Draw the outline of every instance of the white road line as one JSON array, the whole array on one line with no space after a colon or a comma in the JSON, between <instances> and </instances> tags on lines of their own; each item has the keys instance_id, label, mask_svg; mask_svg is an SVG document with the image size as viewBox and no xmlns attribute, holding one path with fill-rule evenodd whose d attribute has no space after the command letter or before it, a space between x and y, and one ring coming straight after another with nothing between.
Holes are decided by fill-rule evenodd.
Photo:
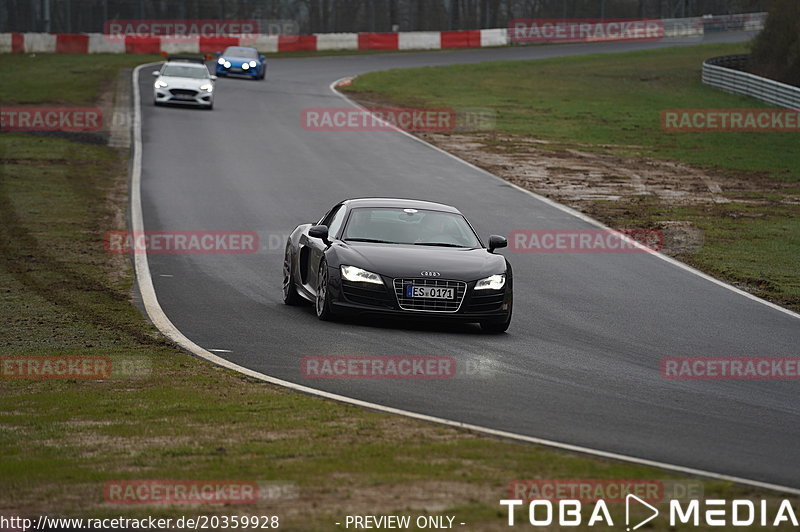
<instances>
[{"instance_id":1,"label":"white road line","mask_svg":"<svg viewBox=\"0 0 800 532\"><path fill-rule=\"evenodd\" d=\"M473 425L386 406L315 389L273 377L244 367L213 354L194 343L175 327L159 305L150 274L146 252L133 254L137 281L147 315L162 333L180 346L197 356L218 365L265 382L309 394L386 413L398 415L489 435L605 458L665 469L676 472L738 483L789 494L800 495L800 489L732 476L620 454ZM135 68L132 75L134 108L133 157L131 181L131 224L134 231L144 231L141 199L141 102L138 80L139 72L146 64ZM568 209L549 200L532 194L543 201L563 209ZM593 221L581 213L575 213L588 221ZM432 146L443 153L448 153Z\"/></svg>"}]
</instances>

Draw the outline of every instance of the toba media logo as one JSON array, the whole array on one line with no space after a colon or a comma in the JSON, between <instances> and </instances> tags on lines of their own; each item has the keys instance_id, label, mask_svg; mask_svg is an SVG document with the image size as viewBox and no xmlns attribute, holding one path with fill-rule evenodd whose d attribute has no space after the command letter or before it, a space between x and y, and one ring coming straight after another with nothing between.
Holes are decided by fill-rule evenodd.
<instances>
[{"instance_id":1,"label":"toba media logo","mask_svg":"<svg viewBox=\"0 0 800 532\"><path fill-rule=\"evenodd\" d=\"M553 501L546 499L535 499L528 503L527 522L534 527L553 527L601 526L605 529L612 527L623 527L628 531L637 530L658 517L668 520L669 527L673 528L681 524L712 527L775 527L785 524L798 527L798 511L787 498L777 501L738 499L728 501L723 499L685 500L669 499L666 514L662 516L659 509L631 492L625 496L625 523L614 522L609 511L607 502L602 499L586 504L577 499L569 499ZM506 509L508 526L520 525L515 518L515 509L523 509L525 501L521 499L503 499L498 502Z\"/></svg>"}]
</instances>

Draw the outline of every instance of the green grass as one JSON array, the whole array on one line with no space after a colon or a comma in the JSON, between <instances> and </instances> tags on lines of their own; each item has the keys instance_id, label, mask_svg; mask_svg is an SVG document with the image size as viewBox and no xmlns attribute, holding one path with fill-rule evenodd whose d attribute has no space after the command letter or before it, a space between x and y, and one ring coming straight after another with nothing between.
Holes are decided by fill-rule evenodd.
<instances>
[{"instance_id":1,"label":"green grass","mask_svg":"<svg viewBox=\"0 0 800 532\"><path fill-rule=\"evenodd\" d=\"M254 380L194 358L165 341L130 302L133 276L127 259L103 252L103 232L122 228L127 188L126 153L62 138L0 133L3 161L0 190L0 356L101 355L114 361L139 360L150 370L143 375L99 380L0 380L0 515L126 516L235 515L280 515L283 530L328 530L348 512L383 513L449 513L468 523L468 530L506 529L498 501L506 496L508 482L521 478L687 479L660 470L516 443L366 410L292 392ZM114 507L103 503L103 484L125 479L228 480L287 483L296 487L299 499L264 501L242 507ZM44 59L57 68L60 59L70 66L58 80L66 103L92 103L114 80L120 67L128 68L143 58L121 60L92 56L52 56ZM5 76L0 89L9 101L22 101L34 94L45 94L51 80L24 77L19 84ZM775 495L723 482L703 482L707 497L758 497ZM84 87L84 72L95 72L95 93ZM623 522L623 507L611 508L616 522Z\"/></svg>"},{"instance_id":2,"label":"green grass","mask_svg":"<svg viewBox=\"0 0 800 532\"><path fill-rule=\"evenodd\" d=\"M540 149L597 151L632 158L645 157L687 163L714 174L753 182L752 191L724 190L731 204L683 207L656 200L597 201L586 210L601 221L616 227L649 227L654 221L689 220L703 231L705 244L693 253L679 256L681 260L775 302L800 312L800 208L796 184L800 179L800 133L666 133L661 129L660 112L667 109L704 108L768 108L752 98L728 94L700 83L701 62L709 57L747 52L747 43L670 48L656 51L570 57L537 61L499 62L369 73L359 77L345 90L357 99L413 106L490 109L496 112L496 132L506 137L482 136L479 141L510 153L515 150L508 139L531 138L552 141L551 145L537 145Z\"/></svg>"},{"instance_id":3,"label":"green grass","mask_svg":"<svg viewBox=\"0 0 800 532\"><path fill-rule=\"evenodd\" d=\"M89 56L82 54L0 54L0 67L6 74L0 82L0 101L6 104L84 105L96 102L98 91L108 88L114 81L117 76L111 75L124 68L131 68L140 64L160 60L161 56L153 55L102 54L93 54Z\"/></svg>"},{"instance_id":4,"label":"green grass","mask_svg":"<svg viewBox=\"0 0 800 532\"><path fill-rule=\"evenodd\" d=\"M356 95L379 95L401 104L412 105L489 108L496 111L498 132L552 140L566 144L616 145L620 154L648 156L737 171L755 171L788 181L800 181L800 153L797 133L668 133L661 130L661 110L696 108L759 108L768 106L750 98L728 94L702 84L700 78L702 60L715 56L747 52L746 43L672 48L653 51L568 57L546 60L486 63L370 73L361 76L345 90Z\"/></svg>"}]
</instances>

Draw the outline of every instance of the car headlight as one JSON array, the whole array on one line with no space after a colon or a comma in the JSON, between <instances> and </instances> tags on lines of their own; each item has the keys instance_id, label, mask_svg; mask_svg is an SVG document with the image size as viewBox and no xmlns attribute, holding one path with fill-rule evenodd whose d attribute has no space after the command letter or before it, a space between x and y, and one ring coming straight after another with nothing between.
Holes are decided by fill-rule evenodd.
<instances>
[{"instance_id":1,"label":"car headlight","mask_svg":"<svg viewBox=\"0 0 800 532\"><path fill-rule=\"evenodd\" d=\"M225 60L224 58L220 57L217 62L221 65L224 65L226 61Z\"/></svg>"},{"instance_id":2,"label":"car headlight","mask_svg":"<svg viewBox=\"0 0 800 532\"><path fill-rule=\"evenodd\" d=\"M211 83L207 83L200 86L199 89L208 92L212 92L213 88L213 86Z\"/></svg>"},{"instance_id":3,"label":"car headlight","mask_svg":"<svg viewBox=\"0 0 800 532\"><path fill-rule=\"evenodd\" d=\"M491 289L498 290L503 288L505 284L505 274L496 274L480 280L477 282L474 289L476 290Z\"/></svg>"},{"instance_id":4,"label":"car headlight","mask_svg":"<svg viewBox=\"0 0 800 532\"><path fill-rule=\"evenodd\" d=\"M224 63L224 67L226 68L230 68L231 67L231 63L229 61L225 61Z\"/></svg>"},{"instance_id":5,"label":"car headlight","mask_svg":"<svg viewBox=\"0 0 800 532\"><path fill-rule=\"evenodd\" d=\"M378 274L353 266L341 265L341 271L342 277L347 280L353 282L362 282L376 284L384 284L381 278Z\"/></svg>"},{"instance_id":6,"label":"car headlight","mask_svg":"<svg viewBox=\"0 0 800 532\"><path fill-rule=\"evenodd\" d=\"M165 82L159 79L160 80L156 80L154 84L155 88L164 88L168 86L169 85Z\"/></svg>"},{"instance_id":7,"label":"car headlight","mask_svg":"<svg viewBox=\"0 0 800 532\"><path fill-rule=\"evenodd\" d=\"M247 70L249 68L249 64L247 63L243 63L241 66L241 67L243 70Z\"/></svg>"},{"instance_id":8,"label":"car headlight","mask_svg":"<svg viewBox=\"0 0 800 532\"><path fill-rule=\"evenodd\" d=\"M253 68L255 68L257 65L256 61L252 60L249 62L249 66Z\"/></svg>"}]
</instances>

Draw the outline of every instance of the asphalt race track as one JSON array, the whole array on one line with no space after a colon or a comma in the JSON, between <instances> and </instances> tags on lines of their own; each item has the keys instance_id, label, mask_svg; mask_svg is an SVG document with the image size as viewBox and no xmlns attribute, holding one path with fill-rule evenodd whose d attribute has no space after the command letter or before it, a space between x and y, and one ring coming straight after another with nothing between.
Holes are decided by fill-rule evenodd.
<instances>
[{"instance_id":1,"label":"asphalt race track","mask_svg":"<svg viewBox=\"0 0 800 532\"><path fill-rule=\"evenodd\" d=\"M661 358L675 356L798 356L800 320L646 253L525 254L505 251L516 273L514 323L505 335L483 336L476 325L388 324L384 326L319 322L310 307L287 307L280 302L283 243L271 245L298 224L314 221L339 199L362 196L399 196L445 202L460 207L483 237L524 229L594 228L589 223L510 186L398 132L313 132L301 128L300 112L307 107L341 107L350 105L328 88L335 79L375 70L621 51L675 45L668 43L601 43L597 44L270 60L267 81L219 79L214 111L153 107L150 67L139 78L142 107L142 208L145 230L228 230L259 231L264 249L256 254L148 255L159 304L176 327L196 344L240 365L288 381L370 402L485 427L800 489L800 403L796 381L672 381L661 378ZM307 379L301 375L300 360L307 355L449 355L459 360L459 376L444 380ZM742 40L746 34L717 34L709 40Z\"/></svg>"}]
</instances>

